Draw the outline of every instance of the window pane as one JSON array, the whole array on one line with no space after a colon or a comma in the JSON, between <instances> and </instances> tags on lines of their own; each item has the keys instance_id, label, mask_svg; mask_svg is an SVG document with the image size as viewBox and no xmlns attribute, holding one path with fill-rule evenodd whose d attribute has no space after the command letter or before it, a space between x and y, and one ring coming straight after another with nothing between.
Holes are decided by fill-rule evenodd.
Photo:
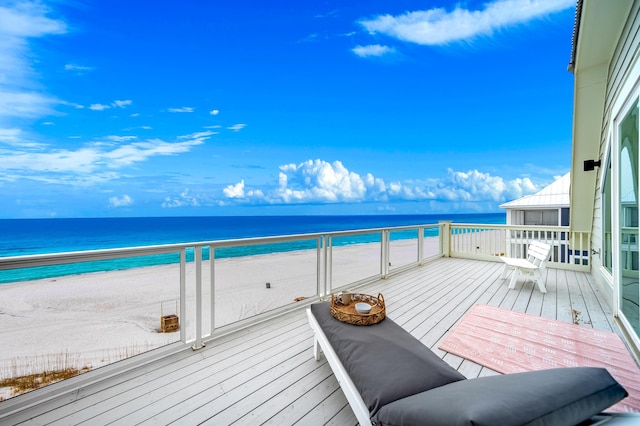
<instances>
[{"instance_id":1,"label":"window pane","mask_svg":"<svg viewBox=\"0 0 640 426\"><path fill-rule=\"evenodd\" d=\"M542 223L542 211L538 210L525 210L524 213L524 225L541 225Z\"/></svg>"},{"instance_id":2,"label":"window pane","mask_svg":"<svg viewBox=\"0 0 640 426\"><path fill-rule=\"evenodd\" d=\"M603 266L612 274L612 225L611 214L612 208L611 201L612 203L611 192L611 161L609 160L607 164L603 185L602 195L603 217L603 260L602 258Z\"/></svg>"},{"instance_id":3,"label":"window pane","mask_svg":"<svg viewBox=\"0 0 640 426\"><path fill-rule=\"evenodd\" d=\"M558 226L558 211L556 210L543 210L543 225L548 226Z\"/></svg>"},{"instance_id":4,"label":"window pane","mask_svg":"<svg viewBox=\"0 0 640 426\"><path fill-rule=\"evenodd\" d=\"M640 310L639 305L640 299L638 245L638 160L639 156L638 147L638 106L637 101L627 114L619 127L620 165L619 185L620 191L619 209L620 213L620 282L621 286L620 297L621 310L637 334L640 334Z\"/></svg>"}]
</instances>

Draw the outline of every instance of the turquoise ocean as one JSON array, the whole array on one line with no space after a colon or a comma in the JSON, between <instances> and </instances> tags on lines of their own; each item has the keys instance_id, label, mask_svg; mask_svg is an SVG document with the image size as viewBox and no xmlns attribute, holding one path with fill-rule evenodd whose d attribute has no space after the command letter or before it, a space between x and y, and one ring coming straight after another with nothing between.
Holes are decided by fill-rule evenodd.
<instances>
[{"instance_id":1,"label":"turquoise ocean","mask_svg":"<svg viewBox=\"0 0 640 426\"><path fill-rule=\"evenodd\" d=\"M485 224L506 224L505 212L485 214L408 215L328 216L233 216L185 217L87 218L21 219L0 219L0 257L144 246L286 235L311 234L338 231L434 224L446 220L456 223ZM83 273L124 269L179 262L179 255L175 254L142 257L5 271L0 271L0 284ZM216 250L216 257L222 258L288 251L315 247L315 242L311 240L292 243L264 244ZM356 244L379 241L379 233L335 239L334 245ZM395 232L391 234L392 239L415 238L415 232ZM188 261L193 254L188 252Z\"/></svg>"}]
</instances>

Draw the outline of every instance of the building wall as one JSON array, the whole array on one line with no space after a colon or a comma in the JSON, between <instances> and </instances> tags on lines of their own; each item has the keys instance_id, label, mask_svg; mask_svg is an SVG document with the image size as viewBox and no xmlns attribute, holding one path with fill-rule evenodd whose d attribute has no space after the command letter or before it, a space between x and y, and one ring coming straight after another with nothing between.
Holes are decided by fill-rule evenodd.
<instances>
[{"instance_id":1,"label":"building wall","mask_svg":"<svg viewBox=\"0 0 640 426\"><path fill-rule=\"evenodd\" d=\"M621 93L622 87L630 71L632 65L640 52L640 1L634 1L626 22L620 24L624 27L610 63L608 71L607 86L600 146L600 158L603 166L598 168L598 175L594 197L594 212L592 230L592 247L595 252L602 253L603 231L602 227L603 213L601 206L603 200L601 196L604 174L606 170L604 166L608 160L610 137L610 125L612 118L614 102L621 96L627 96ZM611 306L613 307L613 291L612 284L602 272L602 262L600 256L596 254L592 256L592 273L599 287L607 294Z\"/></svg>"}]
</instances>

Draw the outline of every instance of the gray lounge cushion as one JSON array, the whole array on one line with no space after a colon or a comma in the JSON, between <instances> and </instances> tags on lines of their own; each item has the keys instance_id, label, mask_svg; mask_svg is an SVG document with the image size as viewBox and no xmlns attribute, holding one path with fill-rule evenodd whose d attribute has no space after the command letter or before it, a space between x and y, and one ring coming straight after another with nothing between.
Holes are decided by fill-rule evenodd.
<instances>
[{"instance_id":1,"label":"gray lounge cushion","mask_svg":"<svg viewBox=\"0 0 640 426\"><path fill-rule=\"evenodd\" d=\"M391 402L441 386L465 379L463 375L450 366L410 334L388 318L377 324L368 326L357 326L340 322L331 316L328 303L311 304L311 310L330 343L368 408L372 416L383 406Z\"/></svg>"},{"instance_id":2,"label":"gray lounge cushion","mask_svg":"<svg viewBox=\"0 0 640 426\"><path fill-rule=\"evenodd\" d=\"M431 425L473 426L490 425L575 425L590 418L626 397L628 392L611 377L606 369L589 367L555 369L478 378L454 383L396 401L382 407L372 419L374 424L388 426Z\"/></svg>"}]
</instances>

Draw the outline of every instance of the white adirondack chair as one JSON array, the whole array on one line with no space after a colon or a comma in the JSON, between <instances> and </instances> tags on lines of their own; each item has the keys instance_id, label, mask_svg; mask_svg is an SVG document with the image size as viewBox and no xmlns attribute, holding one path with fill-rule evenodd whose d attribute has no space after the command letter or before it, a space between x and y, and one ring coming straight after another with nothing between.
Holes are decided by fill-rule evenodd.
<instances>
[{"instance_id":1,"label":"white adirondack chair","mask_svg":"<svg viewBox=\"0 0 640 426\"><path fill-rule=\"evenodd\" d=\"M509 289L514 289L517 281L521 277L525 278L525 282L530 278L536 281L541 292L546 293L545 281L543 275L546 267L546 263L550 255L551 245L537 241L532 241L528 247L526 259L506 257L499 257L504 263L504 269L501 278L505 279L512 270L512 277L509 285Z\"/></svg>"}]
</instances>

